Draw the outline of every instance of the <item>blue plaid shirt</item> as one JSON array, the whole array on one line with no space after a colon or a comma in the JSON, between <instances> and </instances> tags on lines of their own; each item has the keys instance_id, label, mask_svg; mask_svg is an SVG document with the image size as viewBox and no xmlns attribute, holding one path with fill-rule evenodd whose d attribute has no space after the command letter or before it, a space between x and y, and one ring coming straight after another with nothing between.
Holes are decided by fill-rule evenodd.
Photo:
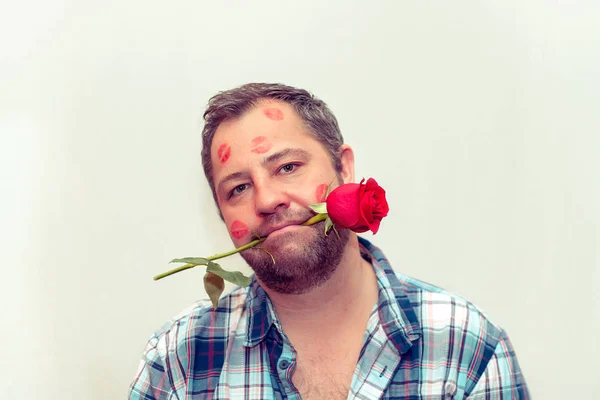
<instances>
[{"instance_id":1,"label":"blue plaid shirt","mask_svg":"<svg viewBox=\"0 0 600 400\"><path fill-rule=\"evenodd\" d=\"M507 333L490 321L484 313L468 301L429 284L395 273L381 251L365 239L360 238L361 253L373 265L379 289L378 302L369 319L362 348L348 395L348 399L529 399L530 395ZM272 304L263 289L254 281L249 287L236 289L221 299L216 312L209 301L199 302L166 325L151 337L144 353L137 375L130 388L130 399L301 399L300 394L291 380L296 361L295 351L283 331Z\"/></svg>"}]
</instances>

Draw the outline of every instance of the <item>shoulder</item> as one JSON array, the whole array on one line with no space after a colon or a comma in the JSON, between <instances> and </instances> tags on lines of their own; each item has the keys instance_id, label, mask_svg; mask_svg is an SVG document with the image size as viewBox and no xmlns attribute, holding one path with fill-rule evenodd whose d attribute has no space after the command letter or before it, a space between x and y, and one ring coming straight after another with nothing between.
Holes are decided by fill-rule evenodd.
<instances>
[{"instance_id":1,"label":"shoulder","mask_svg":"<svg viewBox=\"0 0 600 400\"><path fill-rule=\"evenodd\" d=\"M426 345L435 345L439 350L444 348L442 341L447 341L447 346L462 344L465 348L473 346L495 347L499 341L503 333L501 328L491 320L487 314L473 303L457 294L448 291L437 286L403 274L393 269L382 251L367 240L360 238L361 250L367 251L369 258L377 260L373 264L378 275L382 280L384 286L389 286L404 316L406 323L413 327L418 326L421 331Z\"/></svg>"},{"instance_id":2,"label":"shoulder","mask_svg":"<svg viewBox=\"0 0 600 400\"><path fill-rule=\"evenodd\" d=\"M245 310L248 288L237 287L221 298L215 310L209 299L203 299L196 302L184 309L173 317L152 335L149 342L149 346L153 345L158 353L165 358L169 352L177 351L177 348L183 346L188 347L191 341L199 342L214 341L226 341L231 333L236 330L239 322Z\"/></svg>"},{"instance_id":3,"label":"shoulder","mask_svg":"<svg viewBox=\"0 0 600 400\"><path fill-rule=\"evenodd\" d=\"M408 298L421 327L422 339L419 348L419 352L424 358L438 362L445 366L448 378L454 377L455 382L461 382L466 392L470 392L484 374L491 361L496 359L500 355L506 359L514 357L513 349L506 349L510 344L506 332L489 317L482 309L463 297L431 284L395 272L398 279L397 283Z\"/></svg>"},{"instance_id":4,"label":"shoulder","mask_svg":"<svg viewBox=\"0 0 600 400\"><path fill-rule=\"evenodd\" d=\"M398 280L406 292L419 316L423 335L422 348L428 347L426 357L443 363L450 386L474 399L485 398L499 399L503 398L530 399L529 391L514 349L506 331L491 320L483 310L464 298L428 283L397 274Z\"/></svg>"},{"instance_id":5,"label":"shoulder","mask_svg":"<svg viewBox=\"0 0 600 400\"><path fill-rule=\"evenodd\" d=\"M419 317L422 329L444 329L463 332L494 344L498 341L502 334L502 328L493 321L484 310L461 296L429 283L394 272L401 289L408 297L411 305Z\"/></svg>"},{"instance_id":6,"label":"shoulder","mask_svg":"<svg viewBox=\"0 0 600 400\"><path fill-rule=\"evenodd\" d=\"M173 394L185 391L190 382L189 378L193 377L194 390L204 393L208 388L216 386L224 358L225 350L228 342L243 319L248 289L239 287L220 299L217 309L213 309L212 303L208 300L201 300L188 307L170 320L151 336L142 357L137 374L130 387L130 398L172 398Z\"/></svg>"}]
</instances>

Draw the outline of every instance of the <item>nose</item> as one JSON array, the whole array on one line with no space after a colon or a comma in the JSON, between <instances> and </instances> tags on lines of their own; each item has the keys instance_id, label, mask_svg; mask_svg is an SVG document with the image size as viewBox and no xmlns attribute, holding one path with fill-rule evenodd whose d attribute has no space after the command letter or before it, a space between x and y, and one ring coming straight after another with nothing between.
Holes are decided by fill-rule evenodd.
<instances>
[{"instance_id":1,"label":"nose","mask_svg":"<svg viewBox=\"0 0 600 400\"><path fill-rule=\"evenodd\" d=\"M255 183L255 203L256 213L261 216L266 216L281 211L288 208L290 204L289 197L284 189L280 185L269 181L260 184Z\"/></svg>"}]
</instances>

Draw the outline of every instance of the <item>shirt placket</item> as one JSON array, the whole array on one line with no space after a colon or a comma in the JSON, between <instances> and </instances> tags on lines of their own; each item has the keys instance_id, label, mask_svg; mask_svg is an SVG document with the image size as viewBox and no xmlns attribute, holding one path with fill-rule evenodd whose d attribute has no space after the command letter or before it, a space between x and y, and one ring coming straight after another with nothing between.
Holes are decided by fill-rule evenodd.
<instances>
[{"instance_id":1,"label":"shirt placket","mask_svg":"<svg viewBox=\"0 0 600 400\"><path fill-rule=\"evenodd\" d=\"M292 374L297 362L297 354L288 339L284 337L282 352L277 362L276 367L280 382L287 399L294 400L301 399L300 393L298 391L292 383Z\"/></svg>"},{"instance_id":2,"label":"shirt placket","mask_svg":"<svg viewBox=\"0 0 600 400\"><path fill-rule=\"evenodd\" d=\"M383 328L379 323L378 316L376 312L371 318L368 325L367 334L367 338L363 351L356 368L348 398L349 399L380 399L384 394L394 375L395 371L399 364L400 360L400 356L397 349L389 339Z\"/></svg>"}]
</instances>

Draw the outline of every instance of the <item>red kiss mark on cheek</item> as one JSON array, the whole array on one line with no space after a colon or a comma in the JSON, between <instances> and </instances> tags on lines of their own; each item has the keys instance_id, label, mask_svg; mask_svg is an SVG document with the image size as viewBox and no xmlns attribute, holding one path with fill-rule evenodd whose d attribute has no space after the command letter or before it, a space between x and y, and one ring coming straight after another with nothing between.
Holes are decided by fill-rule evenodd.
<instances>
[{"instance_id":1,"label":"red kiss mark on cheek","mask_svg":"<svg viewBox=\"0 0 600 400\"><path fill-rule=\"evenodd\" d=\"M328 187L328 185L326 184L321 184L317 186L316 191L316 201L320 203L324 202L325 200Z\"/></svg>"},{"instance_id":2,"label":"red kiss mark on cheek","mask_svg":"<svg viewBox=\"0 0 600 400\"><path fill-rule=\"evenodd\" d=\"M240 239L244 236L249 232L249 230L246 224L238 220L235 220L232 224L230 228L230 232L236 239Z\"/></svg>"},{"instance_id":3,"label":"red kiss mark on cheek","mask_svg":"<svg viewBox=\"0 0 600 400\"><path fill-rule=\"evenodd\" d=\"M220 145L217 152L218 158L221 163L225 163L230 157L231 151L231 147L227 144L225 143Z\"/></svg>"},{"instance_id":4,"label":"red kiss mark on cheek","mask_svg":"<svg viewBox=\"0 0 600 400\"><path fill-rule=\"evenodd\" d=\"M269 119L279 121L279 120L283 120L284 118L283 112L279 109L275 108L265 108L263 112Z\"/></svg>"},{"instance_id":5,"label":"red kiss mark on cheek","mask_svg":"<svg viewBox=\"0 0 600 400\"><path fill-rule=\"evenodd\" d=\"M271 149L272 145L265 136L259 136L252 139L251 143L252 147L251 151L258 154L262 154L265 153Z\"/></svg>"}]
</instances>

